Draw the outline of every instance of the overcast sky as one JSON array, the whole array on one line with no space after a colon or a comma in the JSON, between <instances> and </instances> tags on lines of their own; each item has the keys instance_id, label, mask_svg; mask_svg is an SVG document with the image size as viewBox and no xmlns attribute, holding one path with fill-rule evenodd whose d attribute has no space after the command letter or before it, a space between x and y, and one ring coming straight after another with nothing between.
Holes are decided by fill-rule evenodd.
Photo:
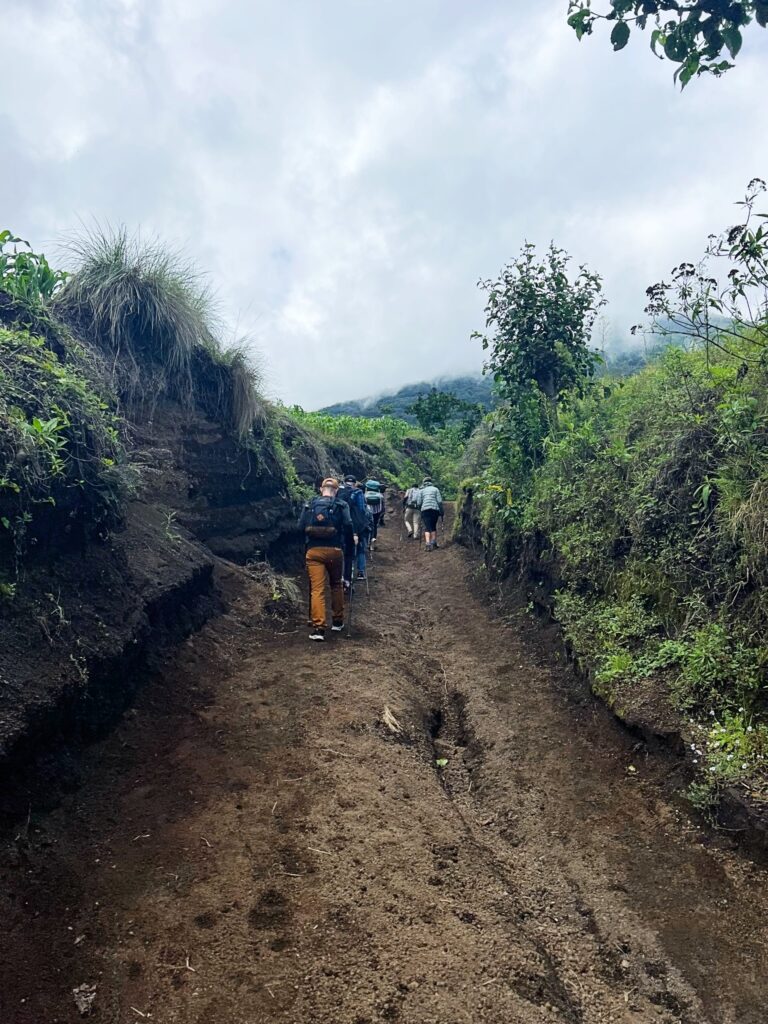
<instances>
[{"instance_id":1,"label":"overcast sky","mask_svg":"<svg viewBox=\"0 0 768 1024\"><path fill-rule=\"evenodd\" d=\"M700 255L708 233L735 221L733 205L751 177L768 175L768 31L749 30L736 68L721 80L699 79L682 94L672 86L672 66L655 60L639 34L621 54L612 53L605 31L579 43L565 22L568 0L2 0L3 80L0 95L0 223L47 250L82 222L123 223L182 246L209 275L232 331L248 332L266 362L271 395L311 408L482 365L482 354L469 333L482 326L483 297L475 285L515 255L526 238L544 247L551 238L604 276L612 334L619 338L641 317L645 287L682 259Z\"/></svg>"}]
</instances>

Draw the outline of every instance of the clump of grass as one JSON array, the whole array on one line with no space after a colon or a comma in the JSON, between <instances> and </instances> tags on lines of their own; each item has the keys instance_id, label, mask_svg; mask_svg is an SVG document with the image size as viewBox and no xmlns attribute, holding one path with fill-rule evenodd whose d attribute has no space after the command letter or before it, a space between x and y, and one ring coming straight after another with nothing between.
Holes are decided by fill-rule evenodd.
<instances>
[{"instance_id":1,"label":"clump of grass","mask_svg":"<svg viewBox=\"0 0 768 1024\"><path fill-rule=\"evenodd\" d=\"M284 618L294 613L301 603L301 592L299 586L292 578L277 573L266 560L264 561L251 561L247 563L246 568L250 575L258 582L266 588L267 594L264 606L265 613L275 617Z\"/></svg>"},{"instance_id":2,"label":"clump of grass","mask_svg":"<svg viewBox=\"0 0 768 1024\"><path fill-rule=\"evenodd\" d=\"M263 426L268 412L262 398L264 379L261 365L255 361L248 347L246 338L229 347L223 348L217 345L205 346L201 351L203 365L192 375L200 392L205 394L207 410L210 414L227 422L238 437L243 438L251 432L255 423Z\"/></svg>"},{"instance_id":3,"label":"clump of grass","mask_svg":"<svg viewBox=\"0 0 768 1024\"><path fill-rule=\"evenodd\" d=\"M69 245L77 267L53 300L55 309L86 331L92 341L110 354L114 387L129 407L166 395L189 406L200 397L209 410L219 414L237 435L244 438L262 412L260 393L263 377L241 343L227 350L218 340L221 324L211 293L198 269L183 256L158 241L129 234L123 226L116 230L96 228L77 235Z\"/></svg>"},{"instance_id":4,"label":"clump of grass","mask_svg":"<svg viewBox=\"0 0 768 1024\"><path fill-rule=\"evenodd\" d=\"M109 347L118 361L126 364L136 378L141 378L141 369L148 361L161 364L178 392L189 386L189 370L192 356L197 346L214 343L214 315L210 294L197 270L181 256L154 240L147 241L137 234L132 236L122 227L114 231L97 228L81 233L70 242L69 249L76 260L77 268L53 301L56 308L76 317L98 343Z\"/></svg>"}]
</instances>

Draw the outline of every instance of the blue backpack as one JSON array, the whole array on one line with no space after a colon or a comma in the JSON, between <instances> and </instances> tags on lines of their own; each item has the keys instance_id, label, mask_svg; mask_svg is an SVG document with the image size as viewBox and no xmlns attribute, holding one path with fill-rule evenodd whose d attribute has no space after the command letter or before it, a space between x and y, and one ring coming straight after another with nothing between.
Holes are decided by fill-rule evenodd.
<instances>
[{"instance_id":1,"label":"blue backpack","mask_svg":"<svg viewBox=\"0 0 768 1024\"><path fill-rule=\"evenodd\" d=\"M310 515L308 524L305 528L305 533L307 537L317 540L326 540L330 541L335 539L340 535L342 518L341 507L335 498L325 497L315 497L308 507Z\"/></svg>"},{"instance_id":2,"label":"blue backpack","mask_svg":"<svg viewBox=\"0 0 768 1024\"><path fill-rule=\"evenodd\" d=\"M357 487L344 486L337 494L337 500L340 499L348 504L352 521L354 532L360 536L367 528L367 518L364 495Z\"/></svg>"}]
</instances>

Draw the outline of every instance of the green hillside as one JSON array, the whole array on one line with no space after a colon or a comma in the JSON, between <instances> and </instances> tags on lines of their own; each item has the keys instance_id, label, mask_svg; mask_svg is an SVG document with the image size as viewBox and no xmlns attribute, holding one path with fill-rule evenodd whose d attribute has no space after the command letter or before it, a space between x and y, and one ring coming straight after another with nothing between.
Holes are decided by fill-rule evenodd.
<instances>
[{"instance_id":1,"label":"green hillside","mask_svg":"<svg viewBox=\"0 0 768 1024\"><path fill-rule=\"evenodd\" d=\"M382 395L375 399L367 398L336 403L317 411L330 415L348 415L372 418L388 415L415 423L415 418L406 412L420 394L427 394L434 387L443 392L451 392L458 398L469 403L480 404L487 410L493 408L495 401L492 392L492 378L477 374L450 378L442 378L431 381L424 381L406 385L395 392Z\"/></svg>"}]
</instances>

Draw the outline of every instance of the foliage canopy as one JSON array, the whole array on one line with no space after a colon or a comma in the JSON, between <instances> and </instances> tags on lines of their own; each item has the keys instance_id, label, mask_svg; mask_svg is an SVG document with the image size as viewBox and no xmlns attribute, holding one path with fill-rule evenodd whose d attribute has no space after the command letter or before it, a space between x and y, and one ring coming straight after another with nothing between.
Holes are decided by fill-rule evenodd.
<instances>
[{"instance_id":1,"label":"foliage canopy","mask_svg":"<svg viewBox=\"0 0 768 1024\"><path fill-rule=\"evenodd\" d=\"M753 22L762 27L768 26L768 0L627 0L611 0L609 12L600 13L592 9L591 0L570 0L568 22L580 39L586 34L591 34L596 23L602 19L613 24L610 38L614 51L622 50L629 42L632 26L644 31L649 23L653 26L650 39L651 50L661 59L668 59L678 65L673 77L684 87L694 76L709 73L719 76L734 66L732 62L741 50L743 29Z\"/></svg>"}]
</instances>

